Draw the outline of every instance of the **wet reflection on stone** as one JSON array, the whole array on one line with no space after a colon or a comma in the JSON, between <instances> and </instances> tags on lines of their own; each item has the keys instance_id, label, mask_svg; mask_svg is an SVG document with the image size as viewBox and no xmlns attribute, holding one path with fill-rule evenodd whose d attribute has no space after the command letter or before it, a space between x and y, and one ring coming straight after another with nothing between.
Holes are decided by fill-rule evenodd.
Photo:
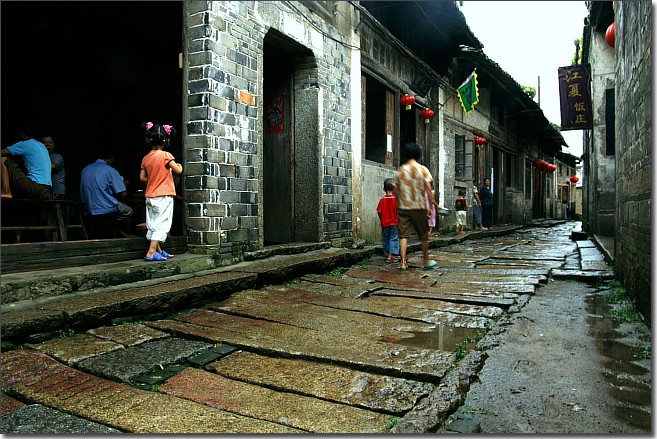
<instances>
[{"instance_id":1,"label":"wet reflection on stone","mask_svg":"<svg viewBox=\"0 0 657 439\"><path fill-rule=\"evenodd\" d=\"M609 370L618 373L625 373L637 375L641 375L648 374L649 370L635 363L619 360L612 360L614 359L604 362L604 367Z\"/></svg>"},{"instance_id":2,"label":"wet reflection on stone","mask_svg":"<svg viewBox=\"0 0 657 439\"><path fill-rule=\"evenodd\" d=\"M478 332L483 331L483 329L438 325L433 331L427 332L423 332L411 331L415 335L412 337L393 340L389 338L383 339L380 341L395 343L415 347L451 352L455 351L458 344L468 339L475 340Z\"/></svg>"},{"instance_id":3,"label":"wet reflection on stone","mask_svg":"<svg viewBox=\"0 0 657 439\"><path fill-rule=\"evenodd\" d=\"M605 368L604 376L609 394L618 402L614 407L614 412L617 418L635 427L651 431L651 370L637 363L645 362L646 366L650 364L650 359L640 360L641 347L636 342L632 345L622 342L626 336L621 329L621 319L614 316L612 312L613 308L600 293L587 296L587 310L589 314L587 321L590 327L590 335L596 338L596 346L600 354L608 358L603 364Z\"/></svg>"}]
</instances>

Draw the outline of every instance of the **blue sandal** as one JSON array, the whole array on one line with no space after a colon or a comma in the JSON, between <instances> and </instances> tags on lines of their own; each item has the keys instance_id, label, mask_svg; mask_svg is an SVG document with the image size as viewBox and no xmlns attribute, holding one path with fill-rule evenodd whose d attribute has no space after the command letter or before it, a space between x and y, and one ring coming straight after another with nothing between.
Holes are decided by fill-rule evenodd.
<instances>
[{"instance_id":1,"label":"blue sandal","mask_svg":"<svg viewBox=\"0 0 657 439\"><path fill-rule=\"evenodd\" d=\"M144 257L144 260L147 261L151 262L154 261L163 261L167 260L161 255L162 254L156 253L151 258L147 257Z\"/></svg>"},{"instance_id":2,"label":"blue sandal","mask_svg":"<svg viewBox=\"0 0 657 439\"><path fill-rule=\"evenodd\" d=\"M168 254L166 251L162 250L161 253L162 257L167 258L165 259L169 259L173 257L173 255Z\"/></svg>"}]
</instances>

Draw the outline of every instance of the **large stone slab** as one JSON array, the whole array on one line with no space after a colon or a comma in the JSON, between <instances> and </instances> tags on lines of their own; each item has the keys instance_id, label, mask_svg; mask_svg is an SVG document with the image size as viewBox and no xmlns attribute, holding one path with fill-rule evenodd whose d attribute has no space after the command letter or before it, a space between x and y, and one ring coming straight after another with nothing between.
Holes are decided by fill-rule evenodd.
<instances>
[{"instance_id":1,"label":"large stone slab","mask_svg":"<svg viewBox=\"0 0 657 439\"><path fill-rule=\"evenodd\" d=\"M229 413L187 400L159 393L140 390L127 385L102 379L67 366L39 352L27 350L18 350L2 353L2 374L3 390L9 391L17 397L58 410L64 411L91 421L130 433L155 434L172 434L291 433L300 431L282 425Z\"/></svg>"},{"instance_id":2,"label":"large stone slab","mask_svg":"<svg viewBox=\"0 0 657 439\"><path fill-rule=\"evenodd\" d=\"M101 324L112 317L126 315L140 315L168 309L183 308L215 298L220 299L239 289L256 287L256 274L220 272L146 286L112 291L106 291L101 294L82 294L72 295L64 300L42 305L40 310L28 310L3 314L2 325L3 337L12 337L34 333L37 326L42 332L59 328L66 324L71 327Z\"/></svg>"},{"instance_id":3,"label":"large stone slab","mask_svg":"<svg viewBox=\"0 0 657 439\"><path fill-rule=\"evenodd\" d=\"M180 362L213 346L209 343L198 341L175 338L165 338L114 351L83 360L78 365L81 369L93 374L117 380L128 381L133 378L156 368L160 368Z\"/></svg>"},{"instance_id":4,"label":"large stone slab","mask_svg":"<svg viewBox=\"0 0 657 439\"><path fill-rule=\"evenodd\" d=\"M273 287L261 290L247 290L233 295L221 304L210 306L209 309L241 316L271 321L302 328L341 333L346 331L353 335L360 335L374 339L397 339L411 336L416 332L429 332L435 327L423 321L414 321L392 315L378 315L373 308L367 306L368 301L330 297L325 299L319 294L291 288ZM450 324L456 326L467 326L475 318L454 313L451 317ZM341 302L338 306L337 299Z\"/></svg>"},{"instance_id":5,"label":"large stone slab","mask_svg":"<svg viewBox=\"0 0 657 439\"><path fill-rule=\"evenodd\" d=\"M434 385L430 383L364 372L330 364L304 360L271 357L240 351L209 364L207 369L232 379L251 383L285 392L291 392L303 395L309 395L322 399L385 413L400 415L413 408L419 401L433 390Z\"/></svg>"},{"instance_id":6,"label":"large stone slab","mask_svg":"<svg viewBox=\"0 0 657 439\"><path fill-rule=\"evenodd\" d=\"M70 365L74 364L89 358L120 349L124 349L122 345L109 340L102 339L89 334L76 334L72 337L63 339L57 338L37 344L27 344L26 346L39 351Z\"/></svg>"},{"instance_id":7,"label":"large stone slab","mask_svg":"<svg viewBox=\"0 0 657 439\"><path fill-rule=\"evenodd\" d=\"M334 332L303 329L268 321L258 320L203 310L199 310L173 320L161 320L147 323L158 330L171 331L186 336L204 339L214 343L223 342L239 348L260 353L295 358L309 359L352 367L362 370L413 379L432 381L440 379L455 359L449 352L411 347L377 341L367 337L351 335L347 330L338 335Z\"/></svg>"},{"instance_id":8,"label":"large stone slab","mask_svg":"<svg viewBox=\"0 0 657 439\"><path fill-rule=\"evenodd\" d=\"M168 337L169 335L163 332L152 329L142 324L125 324L114 326L105 326L92 329L87 332L99 338L113 341L127 347L143 343L149 341Z\"/></svg>"},{"instance_id":9,"label":"large stone slab","mask_svg":"<svg viewBox=\"0 0 657 439\"><path fill-rule=\"evenodd\" d=\"M62 411L53 409L39 404L34 404L25 407L7 416L3 416L2 421L2 432L6 434L66 434L70 435L79 434L91 434L122 433L119 430L66 413Z\"/></svg>"},{"instance_id":10,"label":"large stone slab","mask_svg":"<svg viewBox=\"0 0 657 439\"><path fill-rule=\"evenodd\" d=\"M188 368L168 380L157 390L169 395L190 400L202 404L236 414L266 421L313 433L381 433L386 431L385 426L391 420L392 416L351 406L287 392L280 392L256 385L234 380L208 372L192 368Z\"/></svg>"},{"instance_id":11,"label":"large stone slab","mask_svg":"<svg viewBox=\"0 0 657 439\"><path fill-rule=\"evenodd\" d=\"M428 298L433 300L414 300L410 307L408 300L400 300L396 302L385 302L380 300L376 292L359 300L353 300L346 298L337 298L294 288L279 286L271 286L262 290L271 294L283 294L289 297L293 297L306 302L333 308L360 311L365 313L408 320L417 320L433 324L469 327L482 327L488 319L499 317L503 311L500 307L492 306L479 306L447 300L438 300L442 297L450 297L432 295ZM503 297L513 299L518 295L507 295ZM383 295L387 289L380 289ZM342 331L342 326L338 325L337 329ZM477 319L481 316L485 319Z\"/></svg>"},{"instance_id":12,"label":"large stone slab","mask_svg":"<svg viewBox=\"0 0 657 439\"><path fill-rule=\"evenodd\" d=\"M373 296L392 296L409 299L442 299L449 302L467 304L475 306L491 306L507 308L516 303L517 297L513 298L497 296L475 295L441 295L434 292L415 291L411 290L403 289L384 288L376 292Z\"/></svg>"}]
</instances>

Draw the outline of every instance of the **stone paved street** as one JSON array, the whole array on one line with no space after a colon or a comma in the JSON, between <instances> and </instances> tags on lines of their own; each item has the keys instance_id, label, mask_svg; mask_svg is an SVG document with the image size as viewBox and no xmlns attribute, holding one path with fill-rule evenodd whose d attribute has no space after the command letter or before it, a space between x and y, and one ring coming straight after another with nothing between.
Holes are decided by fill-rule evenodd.
<instances>
[{"instance_id":1,"label":"stone paved street","mask_svg":"<svg viewBox=\"0 0 657 439\"><path fill-rule=\"evenodd\" d=\"M427 271L419 269L421 253L410 253L410 270L403 272L374 251L358 262L259 286L253 272L266 273L267 263L256 264L258 269L225 267L211 276L245 279L245 283L229 294L217 292L217 299L161 317L112 326L106 324L40 341L21 343L2 353L3 407L3 432L95 433L99 432L158 433L285 433L296 432L341 433L434 432L463 404L471 385L490 354L486 333L495 329L507 314L520 313L538 289L555 277L593 283L613 278L613 273L592 241L572 241L569 236L578 223L561 221L482 234L432 246L431 255L440 267ZM175 280L144 288L166 291L169 298L186 287ZM18 328L18 316L8 316L9 320Z\"/></svg>"}]
</instances>

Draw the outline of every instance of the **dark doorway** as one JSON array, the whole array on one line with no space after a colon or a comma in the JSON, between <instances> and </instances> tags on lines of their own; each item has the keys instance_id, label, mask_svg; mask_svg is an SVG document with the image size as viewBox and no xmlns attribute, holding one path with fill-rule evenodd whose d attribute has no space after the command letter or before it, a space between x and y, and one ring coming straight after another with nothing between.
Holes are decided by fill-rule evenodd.
<instances>
[{"instance_id":1,"label":"dark doorway","mask_svg":"<svg viewBox=\"0 0 657 439\"><path fill-rule=\"evenodd\" d=\"M533 184L532 207L532 212L533 218L545 218L545 173L534 167L533 170Z\"/></svg>"},{"instance_id":2,"label":"dark doorway","mask_svg":"<svg viewBox=\"0 0 657 439\"><path fill-rule=\"evenodd\" d=\"M295 231L294 204L294 168L293 161L294 153L293 112L294 104L293 81L293 65L290 55L271 44L264 43L264 94L265 102L263 164L263 224L265 245L290 242L294 240Z\"/></svg>"},{"instance_id":3,"label":"dark doorway","mask_svg":"<svg viewBox=\"0 0 657 439\"><path fill-rule=\"evenodd\" d=\"M179 65L179 55L182 51L183 2L2 2L0 6L2 23L2 148L15 143L19 125L28 121L35 123L44 134L48 133L54 138L56 151L64 156L66 173L67 198L78 199L80 169L97 158L97 150L111 150L115 157L115 166L127 182L128 192L134 194L145 187L139 180L140 161L148 151L144 141L142 124L147 121L171 124L179 131L169 148L178 161L182 162L182 70ZM182 207L178 202L171 234L182 234Z\"/></svg>"}]
</instances>

